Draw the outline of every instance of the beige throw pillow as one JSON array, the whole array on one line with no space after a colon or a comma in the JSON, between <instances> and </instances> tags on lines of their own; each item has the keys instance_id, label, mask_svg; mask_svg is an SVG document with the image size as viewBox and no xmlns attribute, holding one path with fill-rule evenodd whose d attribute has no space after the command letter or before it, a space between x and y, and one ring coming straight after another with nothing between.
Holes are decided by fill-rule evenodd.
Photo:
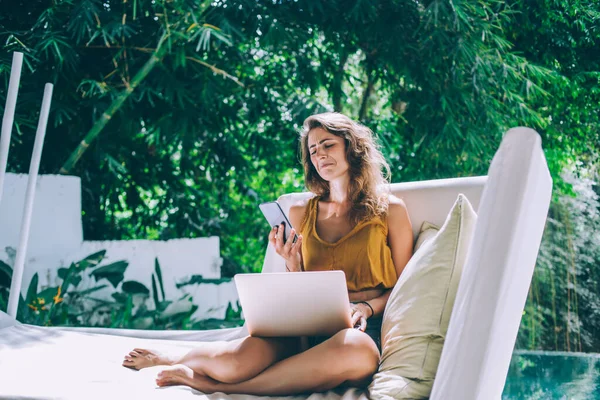
<instances>
[{"instance_id":1,"label":"beige throw pillow","mask_svg":"<svg viewBox=\"0 0 600 400\"><path fill-rule=\"evenodd\" d=\"M424 221L422 224L413 249L413 254L417 252L421 246L434 237L438 232L440 228L430 222Z\"/></svg>"},{"instance_id":2,"label":"beige throw pillow","mask_svg":"<svg viewBox=\"0 0 600 400\"><path fill-rule=\"evenodd\" d=\"M382 345L382 356L380 366L369 388L369 394L372 399L418 399L427 398L430 394L437 369L459 281L476 222L476 215L466 197L460 193L445 222L437 234L425 242L409 261L391 294L384 312L381 335Z\"/></svg>"}]
</instances>

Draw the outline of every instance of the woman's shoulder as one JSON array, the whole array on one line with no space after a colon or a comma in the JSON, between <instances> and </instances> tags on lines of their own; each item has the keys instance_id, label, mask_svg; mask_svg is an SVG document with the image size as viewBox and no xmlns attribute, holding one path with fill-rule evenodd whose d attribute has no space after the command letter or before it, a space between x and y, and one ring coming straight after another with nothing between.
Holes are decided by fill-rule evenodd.
<instances>
[{"instance_id":1,"label":"woman's shoulder","mask_svg":"<svg viewBox=\"0 0 600 400\"><path fill-rule=\"evenodd\" d=\"M390 194L388 198L389 198L389 206L390 212L392 209L396 211L401 211L406 210L406 206L404 201L400 198L392 194Z\"/></svg>"},{"instance_id":2,"label":"woman's shoulder","mask_svg":"<svg viewBox=\"0 0 600 400\"><path fill-rule=\"evenodd\" d=\"M293 212L304 211L309 204L314 200L316 196L312 196L314 197L306 198L297 201L290 206L290 213Z\"/></svg>"},{"instance_id":3,"label":"woman's shoulder","mask_svg":"<svg viewBox=\"0 0 600 400\"><path fill-rule=\"evenodd\" d=\"M388 214L388 218L392 220L405 219L408 215L408 211L405 202L400 198L390 193L389 197Z\"/></svg>"},{"instance_id":4,"label":"woman's shoulder","mask_svg":"<svg viewBox=\"0 0 600 400\"><path fill-rule=\"evenodd\" d=\"M299 222L303 220L305 214L311 201L314 197L308 198L300 200L290 206L289 214L290 222L294 225L300 226Z\"/></svg>"},{"instance_id":5,"label":"woman's shoulder","mask_svg":"<svg viewBox=\"0 0 600 400\"><path fill-rule=\"evenodd\" d=\"M309 203L309 199L303 199L305 200L300 200L296 202L290 206L290 214L292 213L296 213L305 210Z\"/></svg>"}]
</instances>

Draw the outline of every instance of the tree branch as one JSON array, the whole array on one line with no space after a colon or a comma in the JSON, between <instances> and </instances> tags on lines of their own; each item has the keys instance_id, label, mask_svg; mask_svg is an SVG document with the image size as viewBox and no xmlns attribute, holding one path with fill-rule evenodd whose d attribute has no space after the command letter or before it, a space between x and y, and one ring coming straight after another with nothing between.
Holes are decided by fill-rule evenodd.
<instances>
[{"instance_id":1,"label":"tree branch","mask_svg":"<svg viewBox=\"0 0 600 400\"><path fill-rule=\"evenodd\" d=\"M168 46L163 45L167 35L163 35L160 40L158 45L155 51L150 58L138 72L131 81L129 86L115 98L109 107L95 123L77 147L71 154L59 171L60 174L69 174L75 165L88 148L91 143L101 132L114 115L139 84L162 59L167 51Z\"/></svg>"},{"instance_id":2,"label":"tree branch","mask_svg":"<svg viewBox=\"0 0 600 400\"><path fill-rule=\"evenodd\" d=\"M193 57L187 56L185 58L189 60L200 64L210 69L214 73L222 76L235 82L238 86L244 87L244 84L240 82L238 78L215 66ZM156 49L143 47L127 47L130 49L142 52L149 53L156 51ZM113 49L121 49L123 46L85 46L85 48Z\"/></svg>"}]
</instances>

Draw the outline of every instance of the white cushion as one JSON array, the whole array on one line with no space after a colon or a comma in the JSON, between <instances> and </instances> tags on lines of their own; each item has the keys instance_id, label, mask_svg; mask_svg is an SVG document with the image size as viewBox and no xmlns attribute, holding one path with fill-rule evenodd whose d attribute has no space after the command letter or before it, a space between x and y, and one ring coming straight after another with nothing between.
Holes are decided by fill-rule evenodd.
<instances>
[{"instance_id":1,"label":"white cushion","mask_svg":"<svg viewBox=\"0 0 600 400\"><path fill-rule=\"evenodd\" d=\"M461 194L457 199L444 224L437 234L425 241L406 266L391 294L384 312L381 335L382 343L382 357L380 366L369 388L370 397L374 399L408 399L425 398L429 396L438 365L456 292L474 229L477 217L466 197ZM436 231L430 225L424 224L425 231Z\"/></svg>"}]
</instances>

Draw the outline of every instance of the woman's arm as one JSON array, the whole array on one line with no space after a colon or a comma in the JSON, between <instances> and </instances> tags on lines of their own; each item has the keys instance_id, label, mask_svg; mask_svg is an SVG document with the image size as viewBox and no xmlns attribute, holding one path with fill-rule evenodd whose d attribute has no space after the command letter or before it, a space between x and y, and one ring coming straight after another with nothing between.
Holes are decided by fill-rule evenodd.
<instances>
[{"instance_id":1,"label":"woman's arm","mask_svg":"<svg viewBox=\"0 0 600 400\"><path fill-rule=\"evenodd\" d=\"M392 259L399 278L412 255L413 243L413 238L412 225L405 205L403 201L395 196L390 195L390 201L388 215L388 244L391 250ZM374 316L382 315L383 313L392 289L388 289L380 296L367 301L372 308ZM366 304L358 303L357 305L367 318L371 316L371 310Z\"/></svg>"},{"instance_id":2,"label":"woman's arm","mask_svg":"<svg viewBox=\"0 0 600 400\"><path fill-rule=\"evenodd\" d=\"M413 244L413 235L412 226L406 206L403 201L395 196L390 195L390 202L388 216L388 244L391 250L392 259L398 276L399 277L412 256Z\"/></svg>"}]
</instances>

